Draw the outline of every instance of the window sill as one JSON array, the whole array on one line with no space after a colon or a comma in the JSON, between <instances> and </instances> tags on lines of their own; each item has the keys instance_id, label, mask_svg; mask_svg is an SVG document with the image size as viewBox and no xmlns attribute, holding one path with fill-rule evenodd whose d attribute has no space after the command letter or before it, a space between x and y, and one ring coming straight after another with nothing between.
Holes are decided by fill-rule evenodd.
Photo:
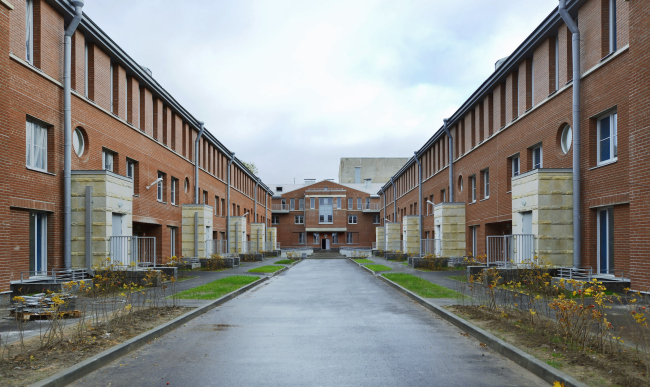
<instances>
[{"instance_id":1,"label":"window sill","mask_svg":"<svg viewBox=\"0 0 650 387\"><path fill-rule=\"evenodd\" d=\"M488 200L489 200L490 197L489 196L485 198L480 200L480 202L482 202Z\"/></svg>"},{"instance_id":2,"label":"window sill","mask_svg":"<svg viewBox=\"0 0 650 387\"><path fill-rule=\"evenodd\" d=\"M134 194L131 196L135 197L139 197L139 194Z\"/></svg>"},{"instance_id":3,"label":"window sill","mask_svg":"<svg viewBox=\"0 0 650 387\"><path fill-rule=\"evenodd\" d=\"M179 205L175 204L172 203L171 205L175 207L179 207Z\"/></svg>"},{"instance_id":4,"label":"window sill","mask_svg":"<svg viewBox=\"0 0 650 387\"><path fill-rule=\"evenodd\" d=\"M590 170L594 170L603 167L613 164L615 164L618 160L619 159L615 158L599 164L596 166L589 169Z\"/></svg>"},{"instance_id":5,"label":"window sill","mask_svg":"<svg viewBox=\"0 0 650 387\"><path fill-rule=\"evenodd\" d=\"M511 194L512 191L507 191L506 194Z\"/></svg>"},{"instance_id":6,"label":"window sill","mask_svg":"<svg viewBox=\"0 0 650 387\"><path fill-rule=\"evenodd\" d=\"M39 169L27 166L26 165L26 169L32 171L41 173L53 176L56 176L56 174L48 171L46 170Z\"/></svg>"},{"instance_id":7,"label":"window sill","mask_svg":"<svg viewBox=\"0 0 650 387\"><path fill-rule=\"evenodd\" d=\"M157 202L163 204L167 204L167 202L159 200L157 200Z\"/></svg>"}]
</instances>

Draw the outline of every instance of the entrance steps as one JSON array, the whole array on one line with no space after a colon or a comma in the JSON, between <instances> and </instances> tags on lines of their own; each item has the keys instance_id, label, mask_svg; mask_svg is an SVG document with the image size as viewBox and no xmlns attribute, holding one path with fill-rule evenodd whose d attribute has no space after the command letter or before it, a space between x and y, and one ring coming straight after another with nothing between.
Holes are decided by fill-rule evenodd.
<instances>
[{"instance_id":1,"label":"entrance steps","mask_svg":"<svg viewBox=\"0 0 650 387\"><path fill-rule=\"evenodd\" d=\"M333 252L325 250L320 250L322 251L314 251L314 253L308 256L307 259L347 259L347 257L337 252Z\"/></svg>"}]
</instances>

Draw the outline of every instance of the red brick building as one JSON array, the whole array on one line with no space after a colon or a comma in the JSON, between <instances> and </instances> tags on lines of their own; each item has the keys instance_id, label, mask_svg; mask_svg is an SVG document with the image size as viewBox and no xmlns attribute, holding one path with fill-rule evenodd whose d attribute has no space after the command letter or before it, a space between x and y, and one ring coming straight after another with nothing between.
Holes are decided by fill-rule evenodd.
<instances>
[{"instance_id":1,"label":"red brick building","mask_svg":"<svg viewBox=\"0 0 650 387\"><path fill-rule=\"evenodd\" d=\"M572 161L574 146L571 140L573 89L572 33L556 8L494 72L449 119L447 126L453 140L453 201L464 205L464 234L453 237L468 251L477 255L490 254L487 236L533 233L537 239L536 255L549 258L559 265L572 266L573 250ZM566 2L571 17L579 19L581 88L580 99L581 155L578 167L581 175L579 203L581 231L579 265L600 274L611 274L631 279L632 289L647 291L650 287L650 260L647 255L650 245L648 216L650 212L650 158L646 148L650 139L650 2L642 0L575 0ZM449 158L449 139L443 126L415 153L422 166L422 199L419 195L418 165L414 157L394 177L394 184L388 183L382 189L382 219L400 222L405 215L417 214L422 203L422 238L439 240L440 224L433 213L450 201Z\"/></svg>"},{"instance_id":2,"label":"red brick building","mask_svg":"<svg viewBox=\"0 0 650 387\"><path fill-rule=\"evenodd\" d=\"M370 248L375 240L375 228L381 223L379 196L375 193L381 185L369 183L362 184L339 184L327 180L318 182L306 180L305 184L295 185L270 185L274 192L272 207L272 225L277 227L277 239L282 248L293 247L304 247L327 250L345 247Z\"/></svg>"},{"instance_id":3,"label":"red brick building","mask_svg":"<svg viewBox=\"0 0 650 387\"><path fill-rule=\"evenodd\" d=\"M84 267L84 262L97 262L109 253L106 242L116 230L123 235L156 236L156 254L159 261L164 257L195 254L192 238L186 231L193 233L193 218L184 216L184 206L194 202L194 145L201 124L156 81L149 70L139 65L85 15L72 37L71 103L73 140L72 159L72 267ZM0 289L7 289L11 280L18 280L24 271L40 272L63 267L64 101L64 32L74 15L74 8L67 0L1 0L0 5L0 134L4 145L0 165L6 173L0 188ZM246 217L248 234L251 222L270 224L270 189L245 167L216 137L206 130L199 142L199 200L212 215L201 220L206 228L199 231L205 239L226 239L228 215ZM83 213L83 185L94 185L90 234L84 234ZM84 256L84 245L90 249L92 257ZM86 244L86 235L92 235L92 246Z\"/></svg>"}]
</instances>

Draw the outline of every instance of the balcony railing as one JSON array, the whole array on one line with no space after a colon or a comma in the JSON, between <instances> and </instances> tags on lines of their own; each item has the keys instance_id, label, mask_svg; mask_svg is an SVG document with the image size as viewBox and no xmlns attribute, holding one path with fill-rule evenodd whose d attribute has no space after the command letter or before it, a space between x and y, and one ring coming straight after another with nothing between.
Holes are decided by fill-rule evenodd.
<instances>
[{"instance_id":1,"label":"balcony railing","mask_svg":"<svg viewBox=\"0 0 650 387\"><path fill-rule=\"evenodd\" d=\"M112 236L110 239L110 258L113 265L123 266L142 267L156 266L157 262L156 257L156 237L120 236Z\"/></svg>"},{"instance_id":2,"label":"balcony railing","mask_svg":"<svg viewBox=\"0 0 650 387\"><path fill-rule=\"evenodd\" d=\"M528 264L537 263L535 257L536 243L534 234L513 234L515 235L492 236L487 236L487 265L498 265L505 266L513 264Z\"/></svg>"},{"instance_id":3,"label":"balcony railing","mask_svg":"<svg viewBox=\"0 0 650 387\"><path fill-rule=\"evenodd\" d=\"M423 255L431 254L436 256L440 256L442 252L442 241L439 239L421 239L421 250Z\"/></svg>"},{"instance_id":4,"label":"balcony railing","mask_svg":"<svg viewBox=\"0 0 650 387\"><path fill-rule=\"evenodd\" d=\"M305 195L334 195L338 196L345 195L346 191L345 189L330 189L316 188L312 188L314 189L309 189L305 190Z\"/></svg>"},{"instance_id":5,"label":"balcony railing","mask_svg":"<svg viewBox=\"0 0 650 387\"><path fill-rule=\"evenodd\" d=\"M272 204L272 211L278 212L281 211L287 211L287 213L290 209L290 205L285 203L281 204Z\"/></svg>"},{"instance_id":6,"label":"balcony railing","mask_svg":"<svg viewBox=\"0 0 650 387\"><path fill-rule=\"evenodd\" d=\"M221 240L215 240L211 239L206 241L206 257L210 257L214 254L218 254L225 257L229 253L228 248L228 241L223 239Z\"/></svg>"},{"instance_id":7,"label":"balcony railing","mask_svg":"<svg viewBox=\"0 0 650 387\"><path fill-rule=\"evenodd\" d=\"M370 212L375 211L379 211L380 209L380 204L378 203L365 203L363 207L363 211L366 212L366 211Z\"/></svg>"}]
</instances>

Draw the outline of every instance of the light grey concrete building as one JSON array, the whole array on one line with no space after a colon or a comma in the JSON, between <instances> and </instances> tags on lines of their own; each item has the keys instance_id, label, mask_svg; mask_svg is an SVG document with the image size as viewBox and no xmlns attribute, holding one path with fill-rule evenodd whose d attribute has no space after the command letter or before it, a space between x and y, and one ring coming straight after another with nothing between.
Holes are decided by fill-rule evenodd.
<instances>
[{"instance_id":1,"label":"light grey concrete building","mask_svg":"<svg viewBox=\"0 0 650 387\"><path fill-rule=\"evenodd\" d=\"M373 183L387 183L393 175L402 168L405 163L409 161L409 158L373 158L355 157L353 158L341 158L338 178L340 183L345 184L355 183L358 184L365 182L368 178Z\"/></svg>"}]
</instances>

